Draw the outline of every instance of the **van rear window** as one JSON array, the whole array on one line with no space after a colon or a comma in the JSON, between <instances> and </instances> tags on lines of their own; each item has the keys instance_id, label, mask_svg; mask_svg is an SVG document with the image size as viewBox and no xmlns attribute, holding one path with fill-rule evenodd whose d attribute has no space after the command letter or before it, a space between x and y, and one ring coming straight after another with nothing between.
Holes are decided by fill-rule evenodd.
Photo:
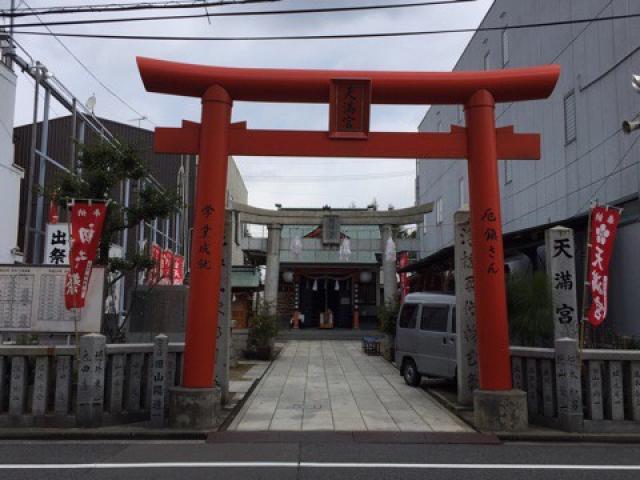
<instances>
[{"instance_id":1,"label":"van rear window","mask_svg":"<svg viewBox=\"0 0 640 480\"><path fill-rule=\"evenodd\" d=\"M399 323L400 328L415 328L416 324L417 317L418 305L414 304L403 304L400 314Z\"/></svg>"},{"instance_id":2,"label":"van rear window","mask_svg":"<svg viewBox=\"0 0 640 480\"><path fill-rule=\"evenodd\" d=\"M443 306L423 305L421 318L420 329L423 330L439 332L447 332L448 315L449 307L447 306Z\"/></svg>"}]
</instances>

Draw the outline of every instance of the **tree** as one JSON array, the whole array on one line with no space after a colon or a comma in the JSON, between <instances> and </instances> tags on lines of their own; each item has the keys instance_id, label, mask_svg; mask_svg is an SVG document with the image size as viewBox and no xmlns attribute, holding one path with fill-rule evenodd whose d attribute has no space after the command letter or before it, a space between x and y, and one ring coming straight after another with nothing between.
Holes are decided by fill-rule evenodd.
<instances>
[{"instance_id":1,"label":"tree","mask_svg":"<svg viewBox=\"0 0 640 480\"><path fill-rule=\"evenodd\" d=\"M126 258L109 258L109 249L118 234L143 222L166 218L180 209L180 199L176 191L161 191L149 184L139 191L137 201L128 207L119 204L113 197L114 192L121 182L129 180L135 185L150 175L149 169L142 161L134 147L130 145L115 146L106 142L87 145L79 145L81 155L77 174L67 173L58 176L50 191L42 193L53 198L61 207L66 207L71 199L96 199L109 200L99 249L96 259L96 264L106 266L111 274L108 286L112 286L129 271L147 270L153 266L153 261L149 255L128 251Z\"/></svg>"}]
</instances>

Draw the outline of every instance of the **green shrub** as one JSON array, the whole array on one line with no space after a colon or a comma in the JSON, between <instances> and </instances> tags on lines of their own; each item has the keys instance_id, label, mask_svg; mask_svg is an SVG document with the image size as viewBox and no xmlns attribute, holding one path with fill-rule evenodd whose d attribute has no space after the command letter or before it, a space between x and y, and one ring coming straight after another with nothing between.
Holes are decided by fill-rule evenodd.
<instances>
[{"instance_id":1,"label":"green shrub","mask_svg":"<svg viewBox=\"0 0 640 480\"><path fill-rule=\"evenodd\" d=\"M396 332L396 321L400 306L398 302L394 300L394 302L383 304L377 307L378 329L383 333L394 336Z\"/></svg>"},{"instance_id":2,"label":"green shrub","mask_svg":"<svg viewBox=\"0 0 640 480\"><path fill-rule=\"evenodd\" d=\"M267 304L263 301L259 305L255 314L250 320L249 335L249 344L254 347L262 347L269 346L272 339L276 337L278 333L278 323L276 314L271 314Z\"/></svg>"},{"instance_id":3,"label":"green shrub","mask_svg":"<svg viewBox=\"0 0 640 480\"><path fill-rule=\"evenodd\" d=\"M553 339L553 316L551 290L548 276L543 270L530 274L510 276L507 282L507 302L510 331L516 341L521 341L523 345L534 346L539 346Z\"/></svg>"}]
</instances>

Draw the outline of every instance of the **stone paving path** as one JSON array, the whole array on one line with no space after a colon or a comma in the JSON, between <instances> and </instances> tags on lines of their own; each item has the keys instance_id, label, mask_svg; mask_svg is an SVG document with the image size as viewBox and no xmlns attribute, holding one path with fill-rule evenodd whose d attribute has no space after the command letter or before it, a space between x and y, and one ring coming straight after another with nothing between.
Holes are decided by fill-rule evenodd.
<instances>
[{"instance_id":1,"label":"stone paving path","mask_svg":"<svg viewBox=\"0 0 640 480\"><path fill-rule=\"evenodd\" d=\"M321 430L338 431L437 431L458 432L473 431L467 425L439 404L424 390L407 386L395 368L381 357L364 355L359 341L325 341L290 341L285 344L282 352L231 425L229 430L258 431L274 430L279 431Z\"/></svg>"}]
</instances>

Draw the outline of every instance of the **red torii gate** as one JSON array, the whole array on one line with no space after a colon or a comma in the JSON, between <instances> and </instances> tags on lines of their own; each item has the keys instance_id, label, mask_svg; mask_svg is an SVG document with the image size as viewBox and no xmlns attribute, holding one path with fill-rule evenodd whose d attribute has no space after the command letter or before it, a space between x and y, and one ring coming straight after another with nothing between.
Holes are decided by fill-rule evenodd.
<instances>
[{"instance_id":1,"label":"red torii gate","mask_svg":"<svg viewBox=\"0 0 640 480\"><path fill-rule=\"evenodd\" d=\"M504 265L497 160L540 159L540 138L538 134L515 134L512 127L495 128L495 103L542 99L552 94L561 69L556 65L494 71L441 73L228 68L178 63L138 57L137 63L147 91L202 98L202 123L183 122L182 128L156 128L155 152L199 154L191 267L191 280L184 360L183 387L201 389L213 387L228 155L468 159L480 384L481 390L500 391L512 389L505 291ZM330 131L248 130L245 123L230 124L232 100L272 102L330 103ZM369 109L371 104L460 104L465 106L466 128L453 126L450 133L369 132Z\"/></svg>"}]
</instances>

